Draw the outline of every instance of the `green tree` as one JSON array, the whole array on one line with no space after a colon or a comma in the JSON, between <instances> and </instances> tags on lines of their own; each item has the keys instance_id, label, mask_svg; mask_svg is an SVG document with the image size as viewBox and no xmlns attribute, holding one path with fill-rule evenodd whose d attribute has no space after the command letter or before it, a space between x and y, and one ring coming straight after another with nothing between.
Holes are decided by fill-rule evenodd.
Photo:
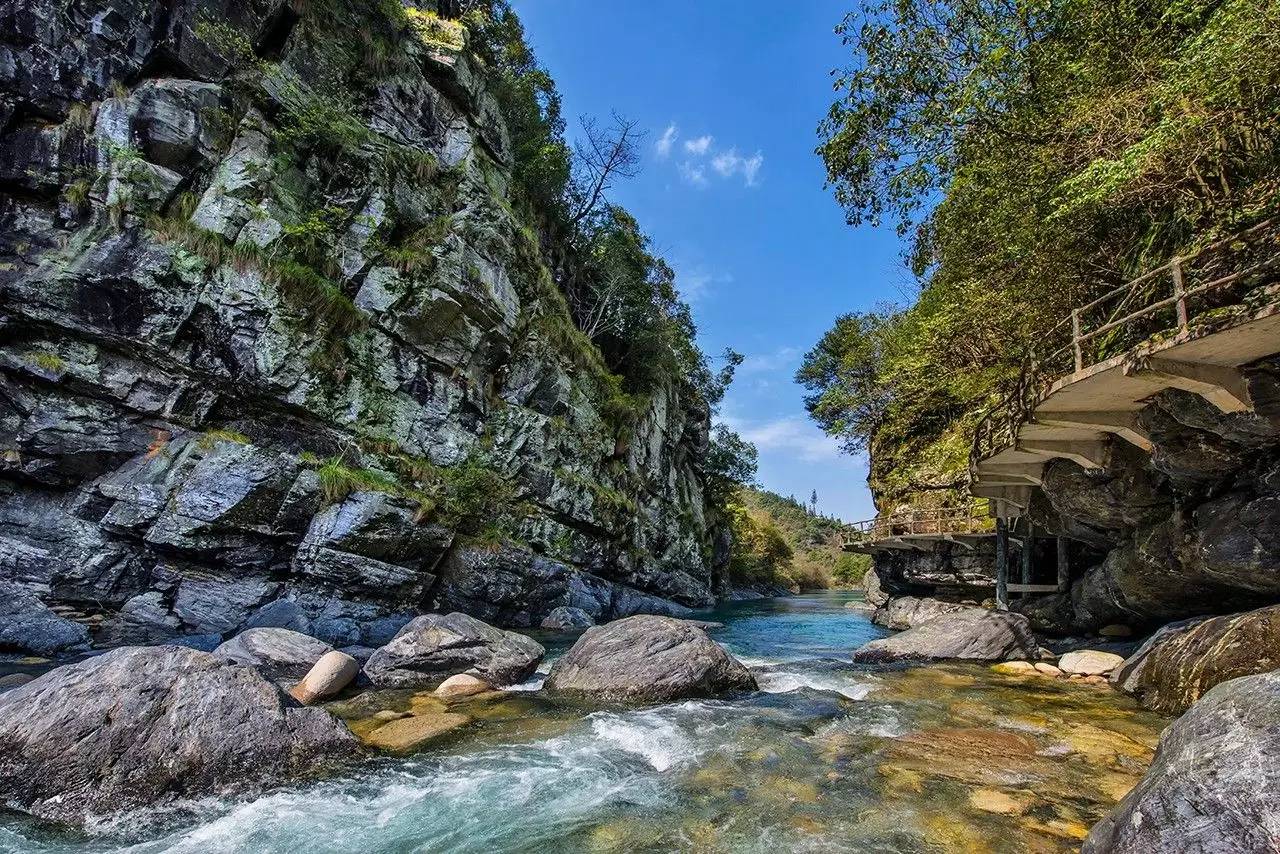
<instances>
[{"instance_id":1,"label":"green tree","mask_svg":"<svg viewBox=\"0 0 1280 854\"><path fill-rule=\"evenodd\" d=\"M907 240L906 257L919 285L919 299L904 311L842 317L807 358L798 378L812 392L806 402L818 423L850 447L893 452L903 498L913 483L953 483L937 470L959 471L974 416L1014 378L1026 349L1076 306L1170 256L1259 220L1277 210L1280 164L1280 0L865 0L836 30L852 53L851 63L835 75L838 97L819 129L828 182L851 224L893 221ZM873 461L873 480L883 486L891 477ZM927 478L909 471L919 460L931 471Z\"/></svg>"}]
</instances>

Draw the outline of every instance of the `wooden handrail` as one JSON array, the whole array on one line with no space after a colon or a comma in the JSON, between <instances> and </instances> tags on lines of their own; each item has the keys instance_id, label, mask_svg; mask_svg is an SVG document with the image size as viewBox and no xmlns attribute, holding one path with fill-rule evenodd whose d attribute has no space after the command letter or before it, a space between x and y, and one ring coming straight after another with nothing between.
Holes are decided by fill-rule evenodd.
<instances>
[{"instance_id":1,"label":"wooden handrail","mask_svg":"<svg viewBox=\"0 0 1280 854\"><path fill-rule=\"evenodd\" d=\"M1170 260L1076 308L1040 339L1041 347L1030 346L1013 389L983 413L976 428L970 459L971 478L976 472L977 462L1014 443L1018 427L1030 414L1042 393L1056 381L1085 369L1139 342L1132 339L1140 334L1143 340L1163 331L1187 332L1191 324L1211 311L1234 303L1204 305L1193 311L1190 301L1244 280L1249 276L1280 268L1280 235L1276 234L1280 219L1272 218ZM1191 262L1203 260L1227 247L1234 253L1226 257L1244 259L1249 250L1260 247L1267 253L1260 261L1249 259L1243 267L1209 281L1188 286L1188 278L1196 272ZM1129 302L1142 299L1140 306L1118 318L1111 317L1095 327L1089 323L1090 313L1113 302L1118 296L1123 298L1111 309L1114 314L1128 307ZM1135 327L1136 322L1173 307L1173 325L1160 330ZM1171 285L1169 295L1142 292L1141 287L1168 273ZM1100 347L1094 342L1108 333L1115 333L1120 340ZM1054 346L1061 336L1067 340L1042 359L1036 352L1046 346ZM1071 359L1057 362L1070 353Z\"/></svg>"},{"instance_id":2,"label":"wooden handrail","mask_svg":"<svg viewBox=\"0 0 1280 854\"><path fill-rule=\"evenodd\" d=\"M989 504L985 499L974 502L967 507L927 508L905 510L846 525L842 536L846 545L853 545L890 539L900 536L962 534L984 532L990 523L990 511Z\"/></svg>"}]
</instances>

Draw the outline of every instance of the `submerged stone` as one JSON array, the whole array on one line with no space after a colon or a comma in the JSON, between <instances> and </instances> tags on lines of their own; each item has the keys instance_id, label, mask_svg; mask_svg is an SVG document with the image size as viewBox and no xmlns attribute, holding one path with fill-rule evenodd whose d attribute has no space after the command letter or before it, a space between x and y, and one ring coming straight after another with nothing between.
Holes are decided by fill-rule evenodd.
<instances>
[{"instance_id":1,"label":"submerged stone","mask_svg":"<svg viewBox=\"0 0 1280 854\"><path fill-rule=\"evenodd\" d=\"M407 752L418 749L437 739L441 736L468 724L471 720L467 715L454 713L426 713L395 719L374 729L362 738L365 743L378 749L390 752Z\"/></svg>"}]
</instances>

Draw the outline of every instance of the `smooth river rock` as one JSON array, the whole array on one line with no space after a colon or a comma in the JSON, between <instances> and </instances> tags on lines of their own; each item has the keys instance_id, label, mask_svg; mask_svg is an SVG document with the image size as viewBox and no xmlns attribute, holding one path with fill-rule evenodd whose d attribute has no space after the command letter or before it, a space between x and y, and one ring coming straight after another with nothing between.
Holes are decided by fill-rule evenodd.
<instances>
[{"instance_id":1,"label":"smooth river rock","mask_svg":"<svg viewBox=\"0 0 1280 854\"><path fill-rule=\"evenodd\" d=\"M1123 657L1113 653L1094 650L1078 650L1065 653L1059 658L1057 665L1062 672L1069 675L1094 676L1106 676L1124 663Z\"/></svg>"},{"instance_id":2,"label":"smooth river rock","mask_svg":"<svg viewBox=\"0 0 1280 854\"><path fill-rule=\"evenodd\" d=\"M1039 656L1038 645L1026 617L1020 614L973 608L939 616L896 635L870 642L852 653L855 663L889 663L903 661L947 660L952 659L990 661L1021 660L1036 660Z\"/></svg>"},{"instance_id":3,"label":"smooth river rock","mask_svg":"<svg viewBox=\"0 0 1280 854\"><path fill-rule=\"evenodd\" d=\"M325 710L301 707L255 670L203 652L174 646L120 648L82 662L57 668L29 683L0 695L0 800L43 819L81 824L87 815L102 816L203 796L243 794L309 774L355 754L359 745L344 725Z\"/></svg>"},{"instance_id":4,"label":"smooth river rock","mask_svg":"<svg viewBox=\"0 0 1280 854\"><path fill-rule=\"evenodd\" d=\"M244 631L217 647L212 654L238 664L255 666L270 677L301 677L307 674L322 657L333 650L332 646L315 638L285 628L252 628Z\"/></svg>"},{"instance_id":5,"label":"smooth river rock","mask_svg":"<svg viewBox=\"0 0 1280 854\"><path fill-rule=\"evenodd\" d=\"M360 665L355 658L341 651L331 650L323 655L300 682L288 692L303 705L310 705L321 700L335 696L354 680L360 670Z\"/></svg>"},{"instance_id":6,"label":"smooth river rock","mask_svg":"<svg viewBox=\"0 0 1280 854\"><path fill-rule=\"evenodd\" d=\"M1142 781L1090 832L1081 854L1237 854L1276 851L1280 833L1280 730L1280 671L1222 682L1207 693L1163 733L1154 760Z\"/></svg>"},{"instance_id":7,"label":"smooth river rock","mask_svg":"<svg viewBox=\"0 0 1280 854\"><path fill-rule=\"evenodd\" d=\"M519 683L533 673L546 652L542 646L527 636L495 628L465 614L455 612L450 614L428 614L412 620L387 644L376 651L365 664L364 672L375 686L391 688L432 687L454 674L465 673L475 676L496 687Z\"/></svg>"},{"instance_id":8,"label":"smooth river rock","mask_svg":"<svg viewBox=\"0 0 1280 854\"><path fill-rule=\"evenodd\" d=\"M464 673L451 676L444 680L434 691L435 695L442 697L463 697L472 696L493 690L485 681Z\"/></svg>"},{"instance_id":9,"label":"smooth river rock","mask_svg":"<svg viewBox=\"0 0 1280 854\"><path fill-rule=\"evenodd\" d=\"M574 645L552 668L545 685L548 690L598 699L634 701L665 701L689 697L711 697L737 690L754 690L758 688L751 673L707 635L703 629L687 621L662 616L638 615L587 629Z\"/></svg>"},{"instance_id":10,"label":"smooth river rock","mask_svg":"<svg viewBox=\"0 0 1280 854\"><path fill-rule=\"evenodd\" d=\"M1159 632L1120 667L1123 678L1116 680L1121 688L1134 694L1145 707L1164 714L1180 714L1212 687L1230 679L1280 668L1280 604L1244 613L1182 622Z\"/></svg>"},{"instance_id":11,"label":"smooth river rock","mask_svg":"<svg viewBox=\"0 0 1280 854\"><path fill-rule=\"evenodd\" d=\"M589 614L581 608L569 606L560 606L553 609L541 622L541 628L545 629L566 631L586 628L596 624Z\"/></svg>"}]
</instances>

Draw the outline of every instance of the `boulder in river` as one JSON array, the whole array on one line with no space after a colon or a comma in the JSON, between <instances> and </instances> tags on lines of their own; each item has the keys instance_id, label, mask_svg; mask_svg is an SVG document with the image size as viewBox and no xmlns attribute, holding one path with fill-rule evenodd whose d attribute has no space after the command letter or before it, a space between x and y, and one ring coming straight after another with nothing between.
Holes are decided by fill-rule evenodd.
<instances>
[{"instance_id":1,"label":"boulder in river","mask_svg":"<svg viewBox=\"0 0 1280 854\"><path fill-rule=\"evenodd\" d=\"M874 623L893 630L905 630L942 615L969 610L981 610L979 606L948 602L933 598L919 598L911 596L901 596L891 600L885 605L877 609L872 618Z\"/></svg>"},{"instance_id":2,"label":"boulder in river","mask_svg":"<svg viewBox=\"0 0 1280 854\"><path fill-rule=\"evenodd\" d=\"M244 631L217 647L212 654L233 662L256 667L271 678L287 677L296 678L306 675L321 657L334 649L329 644L304 634L284 628L252 628Z\"/></svg>"},{"instance_id":3,"label":"boulder in river","mask_svg":"<svg viewBox=\"0 0 1280 854\"><path fill-rule=\"evenodd\" d=\"M471 722L471 718L463 714L443 712L434 713L430 712L394 719L373 730L364 737L365 743L381 750L394 753L406 753L422 747L446 734Z\"/></svg>"},{"instance_id":4,"label":"boulder in river","mask_svg":"<svg viewBox=\"0 0 1280 854\"><path fill-rule=\"evenodd\" d=\"M331 650L321 657L301 681L290 690L290 694L305 706L338 695L360 672L360 665L355 658L341 651Z\"/></svg>"},{"instance_id":5,"label":"boulder in river","mask_svg":"<svg viewBox=\"0 0 1280 854\"><path fill-rule=\"evenodd\" d=\"M875 567L871 565L864 574L862 584L865 602L873 607L878 608L889 602L889 594L883 590L880 577Z\"/></svg>"},{"instance_id":6,"label":"boulder in river","mask_svg":"<svg viewBox=\"0 0 1280 854\"><path fill-rule=\"evenodd\" d=\"M569 606L560 606L553 609L541 622L541 628L546 629L564 631L582 629L592 626L596 623L589 614L581 608Z\"/></svg>"},{"instance_id":7,"label":"boulder in river","mask_svg":"<svg viewBox=\"0 0 1280 854\"><path fill-rule=\"evenodd\" d=\"M1280 668L1280 604L1244 613L1186 621L1161 629L1117 670L1116 686L1136 695L1145 707L1164 714L1180 714L1213 686L1230 679Z\"/></svg>"},{"instance_id":8,"label":"boulder in river","mask_svg":"<svg viewBox=\"0 0 1280 854\"><path fill-rule=\"evenodd\" d=\"M1078 650L1065 653L1059 658L1057 665L1062 672L1068 675L1093 676L1105 676L1109 674L1122 664L1124 660L1121 656L1109 652L1094 650Z\"/></svg>"},{"instance_id":9,"label":"boulder in river","mask_svg":"<svg viewBox=\"0 0 1280 854\"><path fill-rule=\"evenodd\" d=\"M954 659L987 661L1036 660L1039 656L1039 648L1026 617L1019 614L972 608L941 615L896 635L870 642L852 653L855 663L882 663Z\"/></svg>"},{"instance_id":10,"label":"boulder in river","mask_svg":"<svg viewBox=\"0 0 1280 854\"><path fill-rule=\"evenodd\" d=\"M546 651L542 646L527 636L496 628L467 615L457 612L449 614L427 614L412 620L388 643L373 654L365 665L364 672L375 686L387 688L432 687L453 674L466 673L475 676L496 687L519 683L533 673Z\"/></svg>"},{"instance_id":11,"label":"boulder in river","mask_svg":"<svg viewBox=\"0 0 1280 854\"><path fill-rule=\"evenodd\" d=\"M1091 831L1082 849L1082 854L1227 854L1274 851L1280 835L1280 764L1274 760L1280 749L1280 670L1226 681L1213 688L1163 733L1152 764L1141 782Z\"/></svg>"},{"instance_id":12,"label":"boulder in river","mask_svg":"<svg viewBox=\"0 0 1280 854\"><path fill-rule=\"evenodd\" d=\"M434 691L437 696L444 697L466 697L488 692L494 690L484 681L468 674L456 674L444 680Z\"/></svg>"},{"instance_id":13,"label":"boulder in river","mask_svg":"<svg viewBox=\"0 0 1280 854\"><path fill-rule=\"evenodd\" d=\"M707 635L704 630L688 621L655 615L638 615L588 629L565 655L556 661L546 681L547 690L600 699L635 701L665 701L688 697L711 697L737 690L754 690L758 687L751 673Z\"/></svg>"},{"instance_id":14,"label":"boulder in river","mask_svg":"<svg viewBox=\"0 0 1280 854\"><path fill-rule=\"evenodd\" d=\"M85 626L55 614L34 594L19 585L0 583L0 650L14 649L47 657L73 648L89 646L89 632Z\"/></svg>"},{"instance_id":15,"label":"boulder in river","mask_svg":"<svg viewBox=\"0 0 1280 854\"><path fill-rule=\"evenodd\" d=\"M199 651L174 646L123 647L85 661L56 668L28 684L0 694L0 800L43 819L82 824L87 815L107 815L201 796L245 793L311 773L354 754L359 746L345 726L325 710L299 706L256 671Z\"/></svg>"}]
</instances>

